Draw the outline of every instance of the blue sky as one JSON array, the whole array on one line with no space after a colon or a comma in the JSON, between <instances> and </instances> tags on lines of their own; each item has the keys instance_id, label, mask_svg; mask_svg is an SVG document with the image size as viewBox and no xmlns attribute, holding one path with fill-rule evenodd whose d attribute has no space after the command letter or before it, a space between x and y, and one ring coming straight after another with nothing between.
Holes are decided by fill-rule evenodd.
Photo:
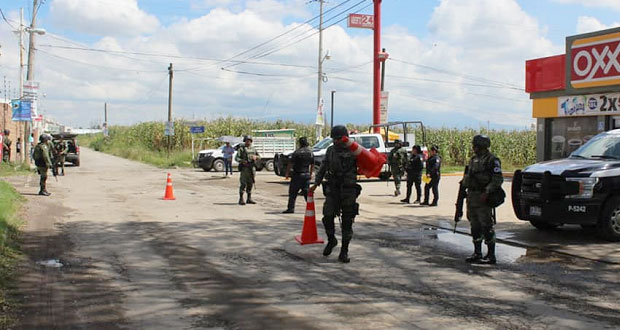
<instances>
[{"instance_id":1,"label":"blue sky","mask_svg":"<svg viewBox=\"0 0 620 330\"><path fill-rule=\"evenodd\" d=\"M102 102L110 103L111 118L118 124L165 119L167 90L166 64L174 61L176 69L174 106L175 116L186 118L210 118L229 115L268 120L284 118L313 123L316 111L316 84L317 36L302 41L288 40L292 44L270 55L253 59L243 55L237 59L258 63L208 62L203 58L226 59L308 20L318 14L318 4L301 0L45 0L38 17L39 25L51 33L38 39L36 75L46 96L40 105L45 114L75 126L83 126L102 121ZM390 120L422 120L433 126L524 128L531 124L531 104L523 89L524 60L562 53L566 36L620 25L620 1L613 0L383 0L383 43L393 59L387 62L386 89L390 91ZM324 48L330 50L331 59L324 64L328 80L324 85L325 102L329 105L329 90L336 90L337 121L363 124L371 121L371 69L372 31L351 29L342 23L326 30ZM0 21L0 43L2 47L0 73L17 86L17 42L8 24ZM19 7L24 7L29 20L31 0L3 1L0 7L12 24L16 23ZM362 1L333 0L324 6L326 10L345 2L326 17ZM265 46L267 51L288 44L285 37ZM296 31L312 31L313 22ZM357 9L372 3L367 0L354 8ZM372 14L371 6L362 13Z\"/></svg>"}]
</instances>

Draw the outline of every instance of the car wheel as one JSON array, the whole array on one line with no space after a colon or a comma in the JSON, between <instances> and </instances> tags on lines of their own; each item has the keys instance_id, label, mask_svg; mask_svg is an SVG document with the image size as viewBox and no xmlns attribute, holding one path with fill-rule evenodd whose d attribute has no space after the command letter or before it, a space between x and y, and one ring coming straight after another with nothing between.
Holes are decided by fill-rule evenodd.
<instances>
[{"instance_id":1,"label":"car wheel","mask_svg":"<svg viewBox=\"0 0 620 330\"><path fill-rule=\"evenodd\" d=\"M74 166L79 167L80 165L80 160L79 159L77 160L73 163Z\"/></svg>"},{"instance_id":2,"label":"car wheel","mask_svg":"<svg viewBox=\"0 0 620 330\"><path fill-rule=\"evenodd\" d=\"M267 171L273 172L274 170L274 162L273 160L269 160L265 163L264 167L265 167Z\"/></svg>"},{"instance_id":3,"label":"car wheel","mask_svg":"<svg viewBox=\"0 0 620 330\"><path fill-rule=\"evenodd\" d=\"M608 241L612 241L616 242L620 241L620 196L615 196L607 202L607 203L602 214L602 216L597 225L597 230L599 235Z\"/></svg>"},{"instance_id":4,"label":"car wheel","mask_svg":"<svg viewBox=\"0 0 620 330\"><path fill-rule=\"evenodd\" d=\"M554 223L550 223L542 221L534 220L530 220L530 223L536 228L543 231L548 231L556 229L558 226L559 228L559 224Z\"/></svg>"},{"instance_id":5,"label":"car wheel","mask_svg":"<svg viewBox=\"0 0 620 330\"><path fill-rule=\"evenodd\" d=\"M223 160L222 159L218 159L214 161L213 165L213 169L217 172L221 172L225 171L225 164Z\"/></svg>"}]
</instances>

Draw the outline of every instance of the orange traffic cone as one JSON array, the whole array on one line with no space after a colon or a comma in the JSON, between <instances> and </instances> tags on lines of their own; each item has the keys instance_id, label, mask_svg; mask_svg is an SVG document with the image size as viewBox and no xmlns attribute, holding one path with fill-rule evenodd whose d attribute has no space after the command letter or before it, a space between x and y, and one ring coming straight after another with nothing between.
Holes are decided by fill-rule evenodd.
<instances>
[{"instance_id":1,"label":"orange traffic cone","mask_svg":"<svg viewBox=\"0 0 620 330\"><path fill-rule=\"evenodd\" d=\"M167 175L167 182L165 192L165 194L163 198L165 200L175 200L174 194L173 191L172 180L171 175L169 172Z\"/></svg>"},{"instance_id":2,"label":"orange traffic cone","mask_svg":"<svg viewBox=\"0 0 620 330\"><path fill-rule=\"evenodd\" d=\"M364 174L368 178L373 177L377 177L381 172L383 166L386 162L387 158L384 154L378 152L374 147L369 151L354 141L349 139L347 136L343 136L342 140L349 149L355 156L357 160L358 166L360 173Z\"/></svg>"},{"instance_id":3,"label":"orange traffic cone","mask_svg":"<svg viewBox=\"0 0 620 330\"><path fill-rule=\"evenodd\" d=\"M301 245L323 243L324 241L319 238L317 232L314 198L312 192L308 192L306 209L302 231L302 235L296 235L295 238Z\"/></svg>"}]
</instances>

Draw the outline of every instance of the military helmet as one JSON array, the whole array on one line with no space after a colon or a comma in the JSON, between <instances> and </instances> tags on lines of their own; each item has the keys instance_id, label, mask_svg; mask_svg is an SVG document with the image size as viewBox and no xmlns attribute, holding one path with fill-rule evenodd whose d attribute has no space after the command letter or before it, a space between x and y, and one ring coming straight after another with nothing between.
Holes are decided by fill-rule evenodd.
<instances>
[{"instance_id":1,"label":"military helmet","mask_svg":"<svg viewBox=\"0 0 620 330\"><path fill-rule=\"evenodd\" d=\"M431 146L430 150L433 151L439 152L439 146L435 145L434 145L432 146Z\"/></svg>"},{"instance_id":2,"label":"military helmet","mask_svg":"<svg viewBox=\"0 0 620 330\"><path fill-rule=\"evenodd\" d=\"M342 125L335 125L331 130L330 137L333 139L339 139L343 137L344 136L349 136L348 131L346 127Z\"/></svg>"},{"instance_id":3,"label":"military helmet","mask_svg":"<svg viewBox=\"0 0 620 330\"><path fill-rule=\"evenodd\" d=\"M249 140L253 142L253 140L252 136L246 135L245 137L244 135L243 142L245 142Z\"/></svg>"},{"instance_id":4,"label":"military helmet","mask_svg":"<svg viewBox=\"0 0 620 330\"><path fill-rule=\"evenodd\" d=\"M10 134L10 130L8 129L4 129L4 135L9 135Z\"/></svg>"},{"instance_id":5,"label":"military helmet","mask_svg":"<svg viewBox=\"0 0 620 330\"><path fill-rule=\"evenodd\" d=\"M394 144L402 144L402 141L399 139L395 139L394 142Z\"/></svg>"},{"instance_id":6,"label":"military helmet","mask_svg":"<svg viewBox=\"0 0 620 330\"><path fill-rule=\"evenodd\" d=\"M305 137L300 137L298 140L298 141L300 145L300 146L305 147L309 145L309 143L307 137L303 136Z\"/></svg>"},{"instance_id":7,"label":"military helmet","mask_svg":"<svg viewBox=\"0 0 620 330\"><path fill-rule=\"evenodd\" d=\"M41 142L45 142L51 140L51 136L47 134L41 134L39 138L40 143Z\"/></svg>"},{"instance_id":8,"label":"military helmet","mask_svg":"<svg viewBox=\"0 0 620 330\"><path fill-rule=\"evenodd\" d=\"M472 143L474 147L485 149L489 148L491 144L490 138L485 135L479 134L475 136L474 137Z\"/></svg>"}]
</instances>

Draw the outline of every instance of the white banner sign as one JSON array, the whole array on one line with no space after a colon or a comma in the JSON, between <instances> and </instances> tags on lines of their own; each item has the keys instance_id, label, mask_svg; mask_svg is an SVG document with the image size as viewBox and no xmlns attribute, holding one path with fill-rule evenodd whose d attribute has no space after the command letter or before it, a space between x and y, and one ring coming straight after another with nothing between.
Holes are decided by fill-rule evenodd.
<instances>
[{"instance_id":1,"label":"white banner sign","mask_svg":"<svg viewBox=\"0 0 620 330\"><path fill-rule=\"evenodd\" d=\"M315 125L322 126L324 126L324 110L323 112L324 106L324 100L325 99L321 98L317 110L317 114L316 118Z\"/></svg>"},{"instance_id":2,"label":"white banner sign","mask_svg":"<svg viewBox=\"0 0 620 330\"><path fill-rule=\"evenodd\" d=\"M385 91L381 91L380 102L380 124L384 124L388 122L388 106L389 92Z\"/></svg>"},{"instance_id":3,"label":"white banner sign","mask_svg":"<svg viewBox=\"0 0 620 330\"><path fill-rule=\"evenodd\" d=\"M559 97L558 100L558 117L575 116L611 115L620 114L620 93L609 93L607 94L600 94L582 95Z\"/></svg>"}]
</instances>

